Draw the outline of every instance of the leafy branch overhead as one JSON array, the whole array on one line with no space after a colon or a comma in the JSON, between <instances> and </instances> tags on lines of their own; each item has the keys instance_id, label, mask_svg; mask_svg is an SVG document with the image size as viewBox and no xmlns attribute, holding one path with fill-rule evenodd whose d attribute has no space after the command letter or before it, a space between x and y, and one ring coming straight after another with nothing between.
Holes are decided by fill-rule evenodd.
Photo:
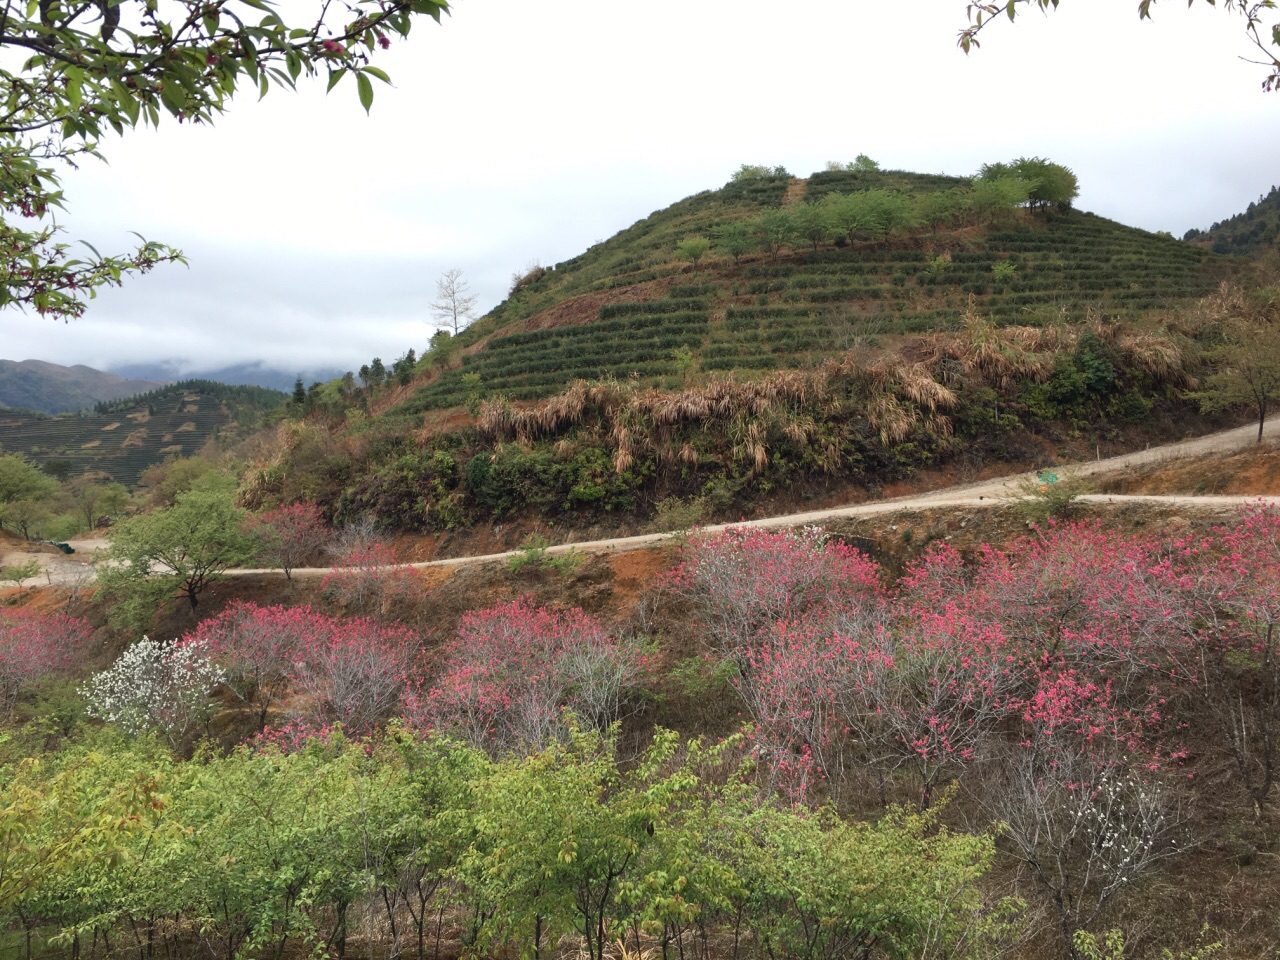
<instances>
[{"instance_id":1,"label":"leafy branch overhead","mask_svg":"<svg viewBox=\"0 0 1280 960\"><path fill-rule=\"evenodd\" d=\"M1240 14L1243 19L1248 42L1256 49L1255 58L1244 58L1268 69L1268 74L1262 83L1263 90L1268 92L1280 90L1280 21L1268 24L1263 21L1264 11L1276 10L1275 0L1226 0L1219 6L1229 12ZM995 19L1003 15L1011 21L1015 20L1019 10L1031 5L1045 12L1058 8L1060 0L1001 0L1001 2L971 2L966 5L970 24L959 32L958 46L966 53L979 46L978 34ZM1153 0L1139 0L1137 6L1140 19L1151 19ZM1209 5L1218 7L1217 0L1206 0ZM1187 6L1191 6L1196 0L1188 0Z\"/></svg>"},{"instance_id":2,"label":"leafy branch overhead","mask_svg":"<svg viewBox=\"0 0 1280 960\"><path fill-rule=\"evenodd\" d=\"M349 74L354 76L359 101L368 111L375 95L372 81L390 82L388 75L371 61L375 53L390 46L392 38L407 36L416 18L426 15L437 21L448 8L443 0L354 0L344 3L291 4L283 10L265 0L119 0L72 4L54 0L4 0L0 29L0 50L11 51L0 69L0 198L0 307L16 304L58 317L78 317L99 287L117 285L127 273L146 271L163 262L183 261L179 250L143 239L131 253L107 257L86 244L88 254L73 256L48 217L62 202L55 165L98 154L98 141L107 132L158 124L165 113L181 122L210 123L245 86L264 97L273 87L293 88L301 76L327 75L329 90ZM18 227L22 221L35 221L35 227Z\"/></svg>"}]
</instances>

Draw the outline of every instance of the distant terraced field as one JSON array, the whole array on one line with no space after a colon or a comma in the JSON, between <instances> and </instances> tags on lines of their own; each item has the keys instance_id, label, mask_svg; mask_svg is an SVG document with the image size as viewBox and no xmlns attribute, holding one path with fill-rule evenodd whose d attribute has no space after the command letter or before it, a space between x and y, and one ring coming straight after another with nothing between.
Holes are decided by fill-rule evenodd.
<instances>
[{"instance_id":1,"label":"distant terraced field","mask_svg":"<svg viewBox=\"0 0 1280 960\"><path fill-rule=\"evenodd\" d=\"M152 401L151 405L111 414L48 417L0 411L0 451L23 454L38 465L58 460L70 462L70 475L99 470L127 486L135 486L144 470L169 456L195 454L206 441L233 421L232 414L220 399L198 393L181 393Z\"/></svg>"}]
</instances>

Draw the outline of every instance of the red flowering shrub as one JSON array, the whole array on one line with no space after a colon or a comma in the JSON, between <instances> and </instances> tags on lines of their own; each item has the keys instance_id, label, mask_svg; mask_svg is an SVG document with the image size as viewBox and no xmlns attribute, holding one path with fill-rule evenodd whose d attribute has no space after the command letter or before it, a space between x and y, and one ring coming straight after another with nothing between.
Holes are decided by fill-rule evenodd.
<instances>
[{"instance_id":1,"label":"red flowering shrub","mask_svg":"<svg viewBox=\"0 0 1280 960\"><path fill-rule=\"evenodd\" d=\"M304 502L280 506L248 516L243 523L243 529L254 541L258 558L281 568L290 581L292 570L321 550L329 536L318 506Z\"/></svg>"},{"instance_id":2,"label":"red flowering shrub","mask_svg":"<svg viewBox=\"0 0 1280 960\"><path fill-rule=\"evenodd\" d=\"M350 613L371 617L385 617L392 613L396 605L413 597L419 589L419 579L414 568L398 563L392 547L378 542L354 545L343 554L331 572L322 580L322 593Z\"/></svg>"},{"instance_id":3,"label":"red flowering shrub","mask_svg":"<svg viewBox=\"0 0 1280 960\"><path fill-rule=\"evenodd\" d=\"M535 750L561 734L561 711L568 707L586 724L601 730L619 718L627 691L638 683L646 666L644 652L636 643L619 640L581 610L554 611L536 606L526 597L487 609L466 614L459 625L457 637L443 651L444 669L433 687L410 696L407 712L412 724L451 732L470 744L501 752Z\"/></svg>"},{"instance_id":4,"label":"red flowering shrub","mask_svg":"<svg viewBox=\"0 0 1280 960\"><path fill-rule=\"evenodd\" d=\"M24 687L35 680L68 668L88 646L93 629L85 621L62 614L42 614L20 610L0 611L0 710L11 711Z\"/></svg>"},{"instance_id":5,"label":"red flowering shrub","mask_svg":"<svg viewBox=\"0 0 1280 960\"><path fill-rule=\"evenodd\" d=\"M264 728L269 706L289 693L289 713L294 720L318 729L340 723L350 735L365 735L398 712L409 678L417 674L422 656L420 639L409 629L379 624L369 620L331 617L308 608L262 607L247 603L236 603L218 617L204 622L180 643L206 643L214 660L226 669L232 688L258 711L259 728Z\"/></svg>"},{"instance_id":6,"label":"red flowering shrub","mask_svg":"<svg viewBox=\"0 0 1280 960\"><path fill-rule=\"evenodd\" d=\"M826 540L820 531L810 528L797 532L778 532L755 528L734 528L719 536L694 542L687 547L683 561L667 578L666 587L692 605L696 626L703 632L710 647L722 655L733 656L772 623L793 619L816 610L834 610L876 603L882 594L878 566L863 554L843 544Z\"/></svg>"}]
</instances>

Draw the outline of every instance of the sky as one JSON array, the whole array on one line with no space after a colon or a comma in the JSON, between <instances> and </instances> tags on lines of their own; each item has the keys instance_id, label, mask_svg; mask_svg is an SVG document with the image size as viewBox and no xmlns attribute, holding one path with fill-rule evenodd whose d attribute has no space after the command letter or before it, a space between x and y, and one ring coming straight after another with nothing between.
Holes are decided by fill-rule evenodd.
<instances>
[{"instance_id":1,"label":"sky","mask_svg":"<svg viewBox=\"0 0 1280 960\"><path fill-rule=\"evenodd\" d=\"M284 370L348 369L423 348L435 328L430 308L441 273L460 268L484 313L502 300L516 271L565 260L684 196L723 185L742 163L783 165L799 177L865 153L887 168L968 175L985 162L1038 154L1073 168L1082 184L1078 207L1145 229L1182 233L1237 213L1280 181L1280 95L1260 92L1265 70L1240 59L1249 52L1239 18L1201 3L1157 2L1154 21L1138 21L1135 0L1069 0L1051 15L1028 12L984 30L982 49L965 57L955 46L966 0L690 0L662 6L603 0L458 0L440 27L425 20L376 62L391 74L366 117L349 78L326 97L322 81L237 101L213 128L163 123L102 142L107 164L90 161L63 177L68 235L108 252L129 249L132 231L183 249L190 266L165 266L98 295L83 318L67 323L12 311L0 314L0 358L111 368L161 362L183 376L255 361Z\"/></svg>"}]
</instances>

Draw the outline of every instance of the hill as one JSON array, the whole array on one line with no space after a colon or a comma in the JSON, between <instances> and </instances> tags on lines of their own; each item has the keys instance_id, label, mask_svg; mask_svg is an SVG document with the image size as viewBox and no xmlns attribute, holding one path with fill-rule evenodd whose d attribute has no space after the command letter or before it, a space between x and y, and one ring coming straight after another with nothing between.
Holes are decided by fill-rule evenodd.
<instances>
[{"instance_id":1,"label":"hill","mask_svg":"<svg viewBox=\"0 0 1280 960\"><path fill-rule=\"evenodd\" d=\"M32 462L71 476L93 471L105 473L113 480L133 487L145 469L171 456L191 456L210 439L259 421L263 412L284 404L286 395L254 387L234 387L202 381L184 381L127 398L100 403L94 413L53 417L20 411L0 411L0 452L25 454Z\"/></svg>"},{"instance_id":2,"label":"hill","mask_svg":"<svg viewBox=\"0 0 1280 960\"><path fill-rule=\"evenodd\" d=\"M317 499L335 520L371 515L389 529L449 530L520 514L614 524L645 518L674 497L722 519L754 514L770 496L848 497L881 490L920 469L1049 459L1072 445L1120 449L1205 426L1181 391L1193 381L1196 349L1189 326L1170 331L1178 310L1213 290L1234 263L1192 245L1044 203L958 178L896 172L838 170L799 180L771 173L739 179L661 210L569 261L518 278L508 299L456 338L438 338L407 385L378 381L311 399L317 420L281 439L282 450L248 477L251 501ZM839 229L814 214L862 209Z\"/></svg>"},{"instance_id":3,"label":"hill","mask_svg":"<svg viewBox=\"0 0 1280 960\"><path fill-rule=\"evenodd\" d=\"M1252 255L1271 247L1280 236L1280 188L1273 186L1268 194L1249 204L1247 210L1214 224L1207 230L1192 229L1184 235L1184 240L1208 247L1215 253L1224 254Z\"/></svg>"},{"instance_id":4,"label":"hill","mask_svg":"<svg viewBox=\"0 0 1280 960\"><path fill-rule=\"evenodd\" d=\"M462 334L463 362L420 390L406 409L414 412L460 405L470 393L526 400L551 394L575 378L630 377L668 388L681 385L690 363L704 372L746 372L803 367L869 340L958 328L971 299L975 308L998 323L1040 327L1083 318L1089 311L1116 319L1140 317L1205 294L1215 284L1214 262L1199 248L1084 213L1037 216L998 210L987 214L955 209L969 182L960 178L902 173L836 171L815 174L806 181L780 177L741 181L685 199L644 219L582 255L524 277L506 302ZM713 248L692 266L677 258L677 245L689 237L713 238L770 210L820 206L834 194L887 193L913 201L917 225L884 238L863 230L812 243L794 239L774 253L754 252L734 258Z\"/></svg>"},{"instance_id":5,"label":"hill","mask_svg":"<svg viewBox=\"0 0 1280 960\"><path fill-rule=\"evenodd\" d=\"M128 378L81 365L67 366L31 359L22 361L0 360L0 406L49 413L74 412L90 408L100 401L111 401L148 391L164 385L165 379Z\"/></svg>"}]
</instances>

